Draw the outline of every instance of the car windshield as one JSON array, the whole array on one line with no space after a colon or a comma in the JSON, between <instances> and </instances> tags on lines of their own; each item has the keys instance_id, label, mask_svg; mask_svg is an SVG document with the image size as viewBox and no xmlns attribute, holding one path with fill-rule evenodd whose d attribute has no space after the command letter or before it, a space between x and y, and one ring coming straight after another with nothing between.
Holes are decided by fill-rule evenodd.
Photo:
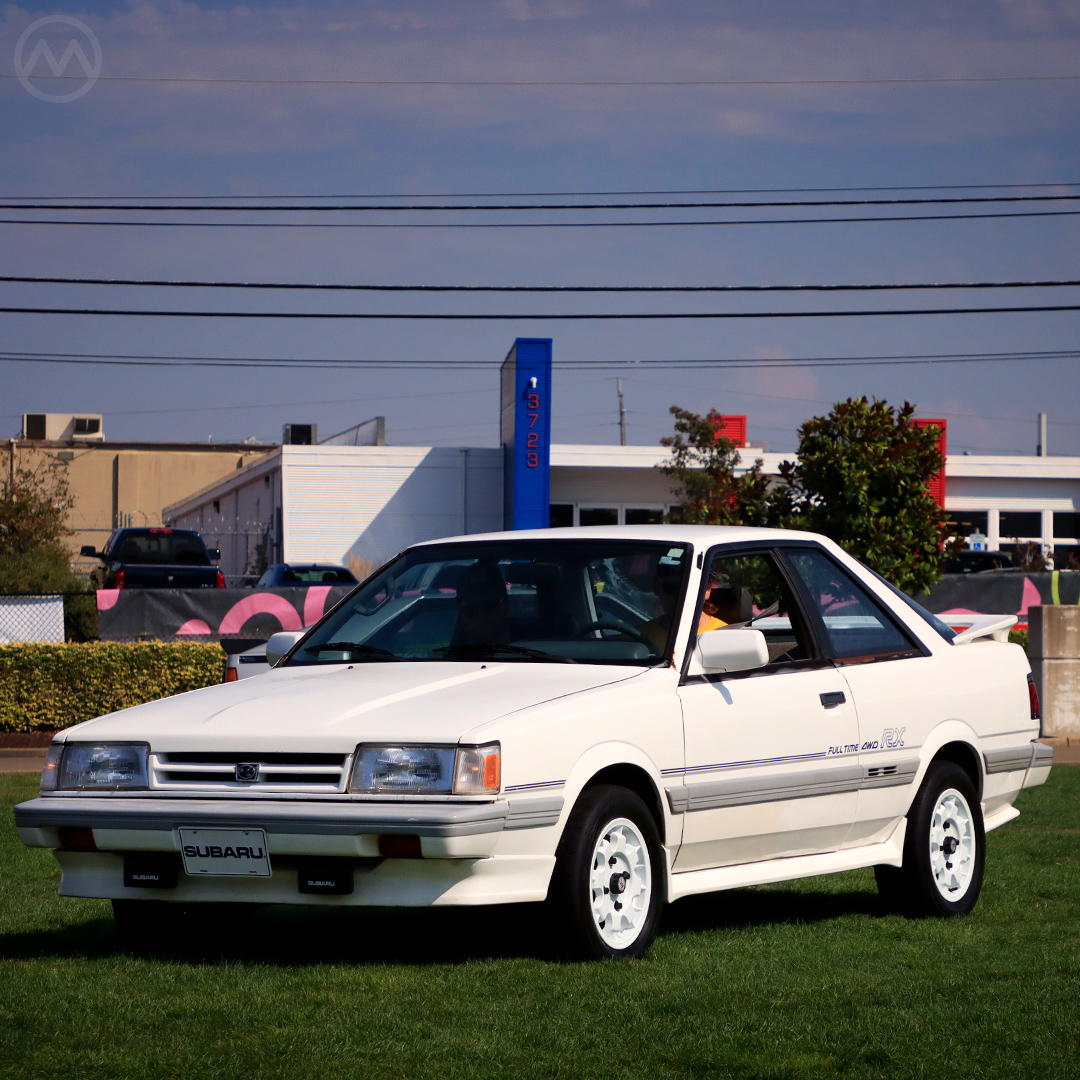
<instances>
[{"instance_id":1,"label":"car windshield","mask_svg":"<svg viewBox=\"0 0 1080 1080\"><path fill-rule=\"evenodd\" d=\"M112 560L130 564L180 564L208 566L210 561L198 535L190 532L181 532L165 529L149 529L136 531L127 531L118 536L109 555Z\"/></svg>"},{"instance_id":2,"label":"car windshield","mask_svg":"<svg viewBox=\"0 0 1080 1080\"><path fill-rule=\"evenodd\" d=\"M685 589L690 560L688 545L595 539L589 540L479 542L424 546L409 550L378 573L322 621L291 655L288 665L402 661L490 660L527 663L544 662L653 665L670 658L672 633Z\"/></svg>"}]
</instances>

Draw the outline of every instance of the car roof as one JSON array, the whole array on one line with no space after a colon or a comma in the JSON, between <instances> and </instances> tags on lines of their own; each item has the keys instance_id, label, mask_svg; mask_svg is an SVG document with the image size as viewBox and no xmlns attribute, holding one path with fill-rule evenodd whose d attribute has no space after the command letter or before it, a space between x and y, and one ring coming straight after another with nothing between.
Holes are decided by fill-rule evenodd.
<instances>
[{"instance_id":1,"label":"car roof","mask_svg":"<svg viewBox=\"0 0 1080 1080\"><path fill-rule=\"evenodd\" d=\"M326 564L299 562L274 564L270 569L284 568L287 569L306 569L329 570L348 570L348 568L335 564Z\"/></svg>"},{"instance_id":2,"label":"car roof","mask_svg":"<svg viewBox=\"0 0 1080 1080\"><path fill-rule=\"evenodd\" d=\"M736 526L688 525L643 525L639 526L587 526L498 532L449 537L423 542L414 546L418 547L448 542L466 542L504 540L575 540L600 539L691 543L697 548L706 548L714 545L747 542L776 542L782 540L804 540L819 543L830 548L834 546L827 538L819 534L804 531Z\"/></svg>"}]
</instances>

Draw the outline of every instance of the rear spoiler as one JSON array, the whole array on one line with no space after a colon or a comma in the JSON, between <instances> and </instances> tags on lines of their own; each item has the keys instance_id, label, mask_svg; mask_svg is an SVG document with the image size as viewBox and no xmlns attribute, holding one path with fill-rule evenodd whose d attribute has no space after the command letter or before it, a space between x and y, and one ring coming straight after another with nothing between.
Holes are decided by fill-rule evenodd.
<instances>
[{"instance_id":1,"label":"rear spoiler","mask_svg":"<svg viewBox=\"0 0 1080 1080\"><path fill-rule=\"evenodd\" d=\"M974 614L970 615L954 615L938 616L958 632L952 643L956 645L964 644L981 638L989 637L996 641L1007 642L1009 631L1018 621L1018 615Z\"/></svg>"}]
</instances>

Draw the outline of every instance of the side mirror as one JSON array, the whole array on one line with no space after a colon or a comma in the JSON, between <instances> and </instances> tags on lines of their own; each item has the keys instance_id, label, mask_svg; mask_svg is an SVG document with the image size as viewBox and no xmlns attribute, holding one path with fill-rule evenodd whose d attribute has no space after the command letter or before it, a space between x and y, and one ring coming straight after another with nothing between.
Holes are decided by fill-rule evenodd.
<instances>
[{"instance_id":1,"label":"side mirror","mask_svg":"<svg viewBox=\"0 0 1080 1080\"><path fill-rule=\"evenodd\" d=\"M98 551L91 545L85 545L80 548L80 557L96 558L100 557Z\"/></svg>"},{"instance_id":2,"label":"side mirror","mask_svg":"<svg viewBox=\"0 0 1080 1080\"><path fill-rule=\"evenodd\" d=\"M209 548L207 551L208 558L212 561L220 561L221 557L221 553L219 548Z\"/></svg>"},{"instance_id":3,"label":"side mirror","mask_svg":"<svg viewBox=\"0 0 1080 1080\"><path fill-rule=\"evenodd\" d=\"M746 628L732 629L722 628L699 634L687 674L722 674L756 669L765 666L769 661L769 652L764 634L759 630Z\"/></svg>"},{"instance_id":4,"label":"side mirror","mask_svg":"<svg viewBox=\"0 0 1080 1080\"><path fill-rule=\"evenodd\" d=\"M280 659L290 651L293 647L304 635L305 631L286 631L273 634L266 644L266 662L271 667L275 666Z\"/></svg>"}]
</instances>

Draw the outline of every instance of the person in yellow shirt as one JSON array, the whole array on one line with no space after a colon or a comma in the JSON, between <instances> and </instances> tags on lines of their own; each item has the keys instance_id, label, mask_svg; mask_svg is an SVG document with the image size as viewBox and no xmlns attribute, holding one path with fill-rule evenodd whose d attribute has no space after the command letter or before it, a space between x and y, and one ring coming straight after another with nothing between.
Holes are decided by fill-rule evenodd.
<instances>
[{"instance_id":1,"label":"person in yellow shirt","mask_svg":"<svg viewBox=\"0 0 1080 1080\"><path fill-rule=\"evenodd\" d=\"M653 588L663 608L663 614L639 626L638 631L652 642L658 652L662 652L666 646L681 583L681 568L660 565L653 583ZM711 578L707 585L697 625L697 634L725 627L731 622L739 621L740 591L721 586L716 578Z\"/></svg>"}]
</instances>

